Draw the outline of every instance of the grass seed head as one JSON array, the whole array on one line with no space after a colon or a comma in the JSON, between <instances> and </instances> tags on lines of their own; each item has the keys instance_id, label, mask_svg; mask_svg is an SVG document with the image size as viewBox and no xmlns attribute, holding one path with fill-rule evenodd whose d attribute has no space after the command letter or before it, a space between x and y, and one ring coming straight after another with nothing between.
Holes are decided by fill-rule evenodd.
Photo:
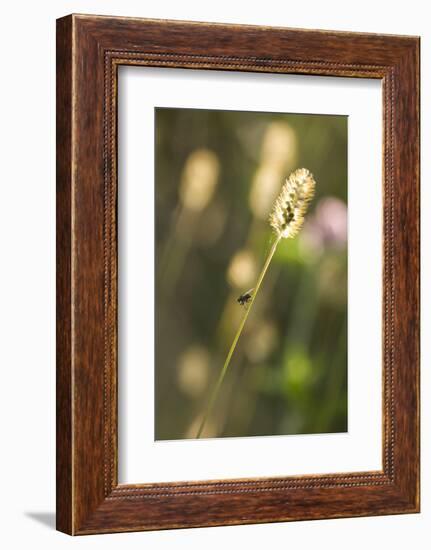
<instances>
[{"instance_id":1,"label":"grass seed head","mask_svg":"<svg viewBox=\"0 0 431 550\"><path fill-rule=\"evenodd\" d=\"M296 236L300 230L303 224L306 211L309 203L314 195L315 185L315 181L311 173L306 168L301 168L291 173L282 188L280 193L275 202L269 218L269 222L278 238L292 238Z\"/></svg>"}]
</instances>

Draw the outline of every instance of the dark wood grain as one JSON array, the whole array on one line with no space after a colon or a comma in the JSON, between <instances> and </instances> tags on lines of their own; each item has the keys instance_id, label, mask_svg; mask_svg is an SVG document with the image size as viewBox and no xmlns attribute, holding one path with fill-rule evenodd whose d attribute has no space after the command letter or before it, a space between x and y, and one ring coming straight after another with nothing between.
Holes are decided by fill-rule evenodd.
<instances>
[{"instance_id":1,"label":"dark wood grain","mask_svg":"<svg viewBox=\"0 0 431 550\"><path fill-rule=\"evenodd\" d=\"M247 523L417 512L419 508L419 110L419 38L276 28L73 15L58 20L57 59L57 386L57 529L74 534ZM377 78L383 82L384 139L383 180L384 202L383 329L383 471L269 478L133 485L117 485L117 241L116 230L117 170L117 67L122 64L207 69Z\"/></svg>"},{"instance_id":2,"label":"dark wood grain","mask_svg":"<svg viewBox=\"0 0 431 550\"><path fill-rule=\"evenodd\" d=\"M71 270L72 253L71 246L72 222L71 184L72 178L72 130L71 117L72 95L72 30L69 20L64 19L57 21L57 85L56 90L57 112L56 145L57 149L56 178L57 182L56 205L57 216L56 243L57 276L56 285L56 318L57 366L56 389L56 435L57 439L56 456L57 469L56 484L56 519L57 529L68 533L72 533L72 511L73 507L72 484L72 351L71 343L72 335L71 313L72 305Z\"/></svg>"}]
</instances>

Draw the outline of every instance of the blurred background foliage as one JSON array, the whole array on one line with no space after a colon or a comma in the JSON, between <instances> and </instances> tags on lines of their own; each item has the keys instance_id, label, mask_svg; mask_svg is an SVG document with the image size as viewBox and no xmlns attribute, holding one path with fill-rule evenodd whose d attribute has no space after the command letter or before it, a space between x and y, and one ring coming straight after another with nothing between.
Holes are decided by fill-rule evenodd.
<instances>
[{"instance_id":1,"label":"blurred background foliage","mask_svg":"<svg viewBox=\"0 0 431 550\"><path fill-rule=\"evenodd\" d=\"M220 393L202 437L247 436L339 432L347 431L347 116L287 114L167 108L156 108L156 388L155 439L194 438L202 415L243 313L236 297L254 286L273 238L268 222L268 214L285 178L296 168L305 167L312 172L317 183L316 193L299 236L280 243L235 352Z\"/></svg>"}]
</instances>

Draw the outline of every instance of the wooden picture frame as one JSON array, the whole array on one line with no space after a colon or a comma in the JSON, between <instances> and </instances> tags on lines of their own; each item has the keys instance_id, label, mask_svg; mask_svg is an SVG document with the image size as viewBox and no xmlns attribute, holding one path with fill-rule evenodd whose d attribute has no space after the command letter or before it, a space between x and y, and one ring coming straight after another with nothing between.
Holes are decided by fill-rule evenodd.
<instances>
[{"instance_id":1,"label":"wooden picture frame","mask_svg":"<svg viewBox=\"0 0 431 550\"><path fill-rule=\"evenodd\" d=\"M97 533L407 513L419 512L419 38L414 37L108 17L72 15L57 20L57 529L72 535ZM383 471L270 478L118 485L117 466L117 246L116 236L117 156L117 67L124 64L145 66L353 77L381 79L383 86L384 245L383 286Z\"/></svg>"}]
</instances>

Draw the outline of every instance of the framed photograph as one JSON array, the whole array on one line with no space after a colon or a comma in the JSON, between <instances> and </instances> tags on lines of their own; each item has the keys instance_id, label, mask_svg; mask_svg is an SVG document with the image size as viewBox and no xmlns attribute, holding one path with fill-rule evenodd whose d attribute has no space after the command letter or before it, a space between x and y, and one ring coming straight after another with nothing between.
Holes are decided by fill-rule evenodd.
<instances>
[{"instance_id":1,"label":"framed photograph","mask_svg":"<svg viewBox=\"0 0 431 550\"><path fill-rule=\"evenodd\" d=\"M419 512L419 37L77 15L57 20L57 529L71 535Z\"/></svg>"}]
</instances>

